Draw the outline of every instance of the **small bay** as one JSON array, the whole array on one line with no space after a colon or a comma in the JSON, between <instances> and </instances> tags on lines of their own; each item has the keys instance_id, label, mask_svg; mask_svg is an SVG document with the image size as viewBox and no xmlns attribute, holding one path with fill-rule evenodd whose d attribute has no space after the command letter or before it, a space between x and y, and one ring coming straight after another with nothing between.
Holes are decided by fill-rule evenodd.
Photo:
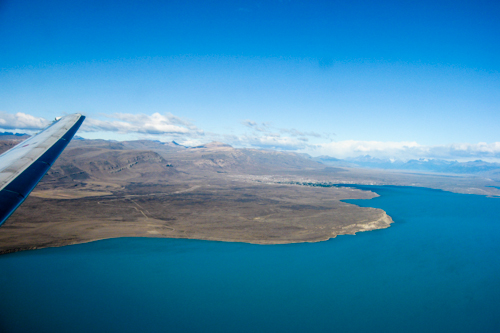
<instances>
[{"instance_id":1,"label":"small bay","mask_svg":"<svg viewBox=\"0 0 500 333\"><path fill-rule=\"evenodd\" d=\"M121 238L69 246L16 253L0 256L0 332L149 332L153 331L184 332L300 332L304 331L329 332L494 332L500 330L498 307L500 303L500 199L414 187L354 185L360 189L376 192L381 196L368 200L347 200L354 205L384 209L395 221L390 228L342 236L324 242L281 245L260 245L179 239Z\"/></svg>"}]
</instances>

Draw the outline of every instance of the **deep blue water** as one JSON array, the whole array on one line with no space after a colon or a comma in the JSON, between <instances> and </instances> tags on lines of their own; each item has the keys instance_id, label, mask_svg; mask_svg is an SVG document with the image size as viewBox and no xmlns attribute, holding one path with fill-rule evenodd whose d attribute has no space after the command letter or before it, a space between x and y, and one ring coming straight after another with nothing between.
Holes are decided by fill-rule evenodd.
<instances>
[{"instance_id":1,"label":"deep blue water","mask_svg":"<svg viewBox=\"0 0 500 333\"><path fill-rule=\"evenodd\" d=\"M377 192L381 196L370 200L349 200L357 205L383 208L395 221L391 228L345 236L319 243L263 246L237 243L171 239L121 238L65 247L23 252L0 256L0 332L194 332L312 332L500 332L500 199L474 195L457 194L424 188L381 186L356 186Z\"/></svg>"}]
</instances>

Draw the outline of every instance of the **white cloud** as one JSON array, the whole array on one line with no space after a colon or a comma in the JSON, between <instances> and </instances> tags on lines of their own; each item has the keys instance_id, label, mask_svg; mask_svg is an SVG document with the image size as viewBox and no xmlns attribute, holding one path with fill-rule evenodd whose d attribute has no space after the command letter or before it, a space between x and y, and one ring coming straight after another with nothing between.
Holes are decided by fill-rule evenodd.
<instances>
[{"instance_id":1,"label":"white cloud","mask_svg":"<svg viewBox=\"0 0 500 333\"><path fill-rule=\"evenodd\" d=\"M471 144L467 143L429 146L419 144L415 142L395 142L363 141L347 140L345 141L333 142L315 145L310 153L317 155L327 155L338 158L343 158L356 157L362 155L368 155L379 158L392 158L404 160L424 158L433 158L453 160L492 159L500 159L500 142Z\"/></svg>"},{"instance_id":2,"label":"white cloud","mask_svg":"<svg viewBox=\"0 0 500 333\"><path fill-rule=\"evenodd\" d=\"M303 141L299 139L287 137L282 137L278 135L265 135L263 136L259 136L251 137L247 136L243 137L240 142L244 145L251 147L258 148L272 149L283 150L296 150L305 149L307 145Z\"/></svg>"},{"instance_id":3,"label":"white cloud","mask_svg":"<svg viewBox=\"0 0 500 333\"><path fill-rule=\"evenodd\" d=\"M168 114L153 113L152 115L140 114L117 113L112 115L106 115L110 120L100 120L92 118L87 118L84 123L81 129L82 132L115 132L123 134L127 134L134 133L150 135L185 136L190 137L203 135L203 131L192 124L178 117Z\"/></svg>"},{"instance_id":4,"label":"white cloud","mask_svg":"<svg viewBox=\"0 0 500 333\"><path fill-rule=\"evenodd\" d=\"M33 131L42 129L49 125L50 121L40 117L36 117L31 115L19 112L15 114L10 114L0 111L0 128L7 130L20 130Z\"/></svg>"},{"instance_id":5,"label":"white cloud","mask_svg":"<svg viewBox=\"0 0 500 333\"><path fill-rule=\"evenodd\" d=\"M243 125L252 130L250 134L249 132L231 143L239 146L257 148L284 150L302 150L310 147L307 143L311 137L320 138L324 136L314 132L303 132L293 128L291 129L277 128L273 126L268 122L258 123L249 119L242 121Z\"/></svg>"},{"instance_id":6,"label":"white cloud","mask_svg":"<svg viewBox=\"0 0 500 333\"><path fill-rule=\"evenodd\" d=\"M244 126L245 126L252 129L253 130L259 132L268 132L271 130L270 127L270 123L264 122L260 124L259 124L256 122L248 119L241 122Z\"/></svg>"},{"instance_id":7,"label":"white cloud","mask_svg":"<svg viewBox=\"0 0 500 333\"><path fill-rule=\"evenodd\" d=\"M322 135L315 132L302 132L292 128L293 129L280 129L280 132L289 134L292 136L297 137L315 137L319 138L323 136Z\"/></svg>"},{"instance_id":8,"label":"white cloud","mask_svg":"<svg viewBox=\"0 0 500 333\"><path fill-rule=\"evenodd\" d=\"M465 143L445 145L443 146L431 146L428 153L430 157L445 156L450 156L449 158L459 158L471 159L475 158L479 159L492 158L500 158L500 142L487 143L481 142L482 143L473 144Z\"/></svg>"},{"instance_id":9,"label":"white cloud","mask_svg":"<svg viewBox=\"0 0 500 333\"><path fill-rule=\"evenodd\" d=\"M401 154L409 150L422 147L415 142L391 142L369 141L363 141L347 140L343 141L333 142L316 145L316 151L321 154L334 156L339 158L352 157L363 155L381 156L382 155L392 156Z\"/></svg>"}]
</instances>

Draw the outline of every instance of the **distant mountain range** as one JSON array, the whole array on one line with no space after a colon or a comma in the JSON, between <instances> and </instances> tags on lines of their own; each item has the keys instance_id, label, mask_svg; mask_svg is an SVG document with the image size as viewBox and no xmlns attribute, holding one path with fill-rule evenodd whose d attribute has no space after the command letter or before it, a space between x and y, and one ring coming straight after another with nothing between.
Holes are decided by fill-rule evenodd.
<instances>
[{"instance_id":1,"label":"distant mountain range","mask_svg":"<svg viewBox=\"0 0 500 333\"><path fill-rule=\"evenodd\" d=\"M490 163L480 160L466 162L450 161L439 159L424 159L403 161L399 160L380 159L366 155L354 158L346 159L339 159L328 156L319 156L311 159L324 164L339 167L353 167L374 168L388 170L406 170L444 173L467 174L485 173L495 171L500 172L500 163Z\"/></svg>"},{"instance_id":2,"label":"distant mountain range","mask_svg":"<svg viewBox=\"0 0 500 333\"><path fill-rule=\"evenodd\" d=\"M2 132L0 132L0 133L0 140L9 140L13 139L17 140L21 139L25 139L29 137L30 137L30 135L23 133Z\"/></svg>"}]
</instances>

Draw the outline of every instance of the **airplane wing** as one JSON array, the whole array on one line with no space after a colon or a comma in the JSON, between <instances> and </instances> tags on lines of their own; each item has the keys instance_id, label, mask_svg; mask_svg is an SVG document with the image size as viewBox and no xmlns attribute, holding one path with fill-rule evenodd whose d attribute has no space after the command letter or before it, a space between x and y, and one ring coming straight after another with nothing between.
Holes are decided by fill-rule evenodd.
<instances>
[{"instance_id":1,"label":"airplane wing","mask_svg":"<svg viewBox=\"0 0 500 333\"><path fill-rule=\"evenodd\" d=\"M4 153L0 155L0 226L4 223L7 218L17 209L50 168L68 144L86 117L80 114L70 114L54 122L48 127L36 135L26 140Z\"/></svg>"}]
</instances>

